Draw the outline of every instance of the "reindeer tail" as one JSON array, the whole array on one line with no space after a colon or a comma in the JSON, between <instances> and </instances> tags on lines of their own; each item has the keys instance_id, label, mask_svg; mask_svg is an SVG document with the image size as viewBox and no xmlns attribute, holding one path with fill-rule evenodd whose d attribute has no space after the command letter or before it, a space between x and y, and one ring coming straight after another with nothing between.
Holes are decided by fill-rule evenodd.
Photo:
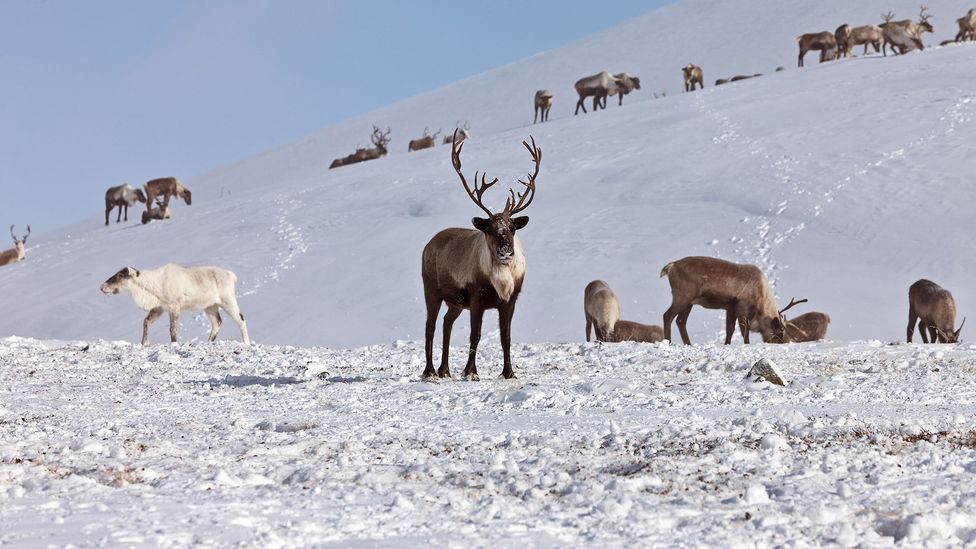
<instances>
[{"instance_id":1,"label":"reindeer tail","mask_svg":"<svg viewBox=\"0 0 976 549\"><path fill-rule=\"evenodd\" d=\"M661 278L668 276L674 264L674 262L670 262L662 268L660 275Z\"/></svg>"}]
</instances>

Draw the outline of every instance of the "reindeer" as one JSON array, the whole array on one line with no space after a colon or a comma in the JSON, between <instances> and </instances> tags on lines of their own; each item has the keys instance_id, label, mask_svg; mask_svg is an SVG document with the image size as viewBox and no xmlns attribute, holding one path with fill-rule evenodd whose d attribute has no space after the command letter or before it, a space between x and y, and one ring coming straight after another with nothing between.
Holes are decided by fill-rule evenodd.
<instances>
[{"instance_id":1,"label":"reindeer","mask_svg":"<svg viewBox=\"0 0 976 549\"><path fill-rule=\"evenodd\" d=\"M876 53L881 53L881 49L883 42L883 30L880 26L874 25L864 25L852 29L849 45L852 49L855 46L863 44L864 48L862 55L867 55L869 46L873 47Z\"/></svg>"},{"instance_id":2,"label":"reindeer","mask_svg":"<svg viewBox=\"0 0 976 549\"><path fill-rule=\"evenodd\" d=\"M191 205L191 192L187 189L174 177L166 177L148 181L143 186L146 192L146 198L147 212L151 209L156 197L159 196L163 198L163 203L168 206L170 197L178 197L183 199L188 206Z\"/></svg>"},{"instance_id":3,"label":"reindeer","mask_svg":"<svg viewBox=\"0 0 976 549\"><path fill-rule=\"evenodd\" d=\"M835 57L837 59L844 57L850 57L852 54L853 43L852 42L853 29L850 25L845 23L837 28L834 34L837 47L837 53Z\"/></svg>"},{"instance_id":4,"label":"reindeer","mask_svg":"<svg viewBox=\"0 0 976 549\"><path fill-rule=\"evenodd\" d=\"M827 31L824 32L803 34L797 38L799 48L798 67L804 67L803 60L806 53L812 50L820 50L820 62L822 63L833 58L837 49L837 42L834 34Z\"/></svg>"},{"instance_id":5,"label":"reindeer","mask_svg":"<svg viewBox=\"0 0 976 549\"><path fill-rule=\"evenodd\" d=\"M373 125L373 132L371 139L375 148L358 148L356 152L345 157L336 159L330 164L330 169L343 166L379 158L386 155L388 151L386 147L391 140L389 136L391 132L389 126L385 133L380 130L377 126Z\"/></svg>"},{"instance_id":6,"label":"reindeer","mask_svg":"<svg viewBox=\"0 0 976 549\"><path fill-rule=\"evenodd\" d=\"M460 119L456 123L456 128L454 134L445 135L443 139L443 144L452 144L456 141L458 143L470 138L470 127L468 121L464 122L463 129L460 124Z\"/></svg>"},{"instance_id":7,"label":"reindeer","mask_svg":"<svg viewBox=\"0 0 976 549\"><path fill-rule=\"evenodd\" d=\"M976 8L974 8L969 10L964 17L957 19L957 22L959 29L954 41L959 42L963 41L976 40Z\"/></svg>"},{"instance_id":8,"label":"reindeer","mask_svg":"<svg viewBox=\"0 0 976 549\"><path fill-rule=\"evenodd\" d=\"M155 202L156 206L149 210L142 212L142 224L148 224L152 219L159 220L170 219L171 215L171 211L168 206L164 203L160 197L157 197Z\"/></svg>"},{"instance_id":9,"label":"reindeer","mask_svg":"<svg viewBox=\"0 0 976 549\"><path fill-rule=\"evenodd\" d=\"M142 345L149 345L149 327L165 311L169 312L171 341L176 342L182 309L203 310L211 321L211 330L208 341L216 340L222 321L219 314L219 308L223 308L239 326L244 344L251 344L244 317L238 306L235 293L236 275L231 271L215 267L185 267L174 264L167 264L156 269L140 270L129 267L123 268L101 285L101 291L105 294L117 294L123 291L128 291L137 307L149 312L144 320Z\"/></svg>"},{"instance_id":10,"label":"reindeer","mask_svg":"<svg viewBox=\"0 0 976 549\"><path fill-rule=\"evenodd\" d=\"M526 216L515 217L530 205L534 198L543 153L532 138L532 146L523 141L534 162L534 173L528 175L527 181L518 180L526 189L517 195L512 190L501 213L492 213L482 200L484 193L499 180L488 182L483 174L479 185L476 171L473 190L462 173L460 155L464 143L452 143L452 161L454 169L469 197L489 217L472 219L475 229L450 228L440 231L426 245L422 254L422 275L427 313L425 335L426 365L423 378L451 377L448 362L451 332L454 322L464 309L470 310L470 344L464 378L470 380L479 380L476 365L476 353L480 338L483 313L487 309L498 309L503 361L502 378L515 378L510 355L512 318L525 274L525 258L516 231L525 227L530 219ZM434 372L432 353L436 321L442 302L447 304L443 325L443 346L440 368Z\"/></svg>"},{"instance_id":11,"label":"reindeer","mask_svg":"<svg viewBox=\"0 0 976 549\"><path fill-rule=\"evenodd\" d=\"M10 234L14 243L14 248L8 249L0 253L0 266L9 265L24 260L26 256L25 247L27 239L31 232L30 225L27 226L27 232L22 238L18 239L13 232L14 225L10 225Z\"/></svg>"},{"instance_id":12,"label":"reindeer","mask_svg":"<svg viewBox=\"0 0 976 549\"><path fill-rule=\"evenodd\" d=\"M922 41L922 33L926 32L933 33L935 28L927 21L932 15L927 13L928 9L924 4L920 9L918 23L914 22L909 19L896 21L892 21L894 14L890 11L881 17L885 20L880 26L883 31L882 53L886 55L889 43L893 52L903 54L914 49L925 50Z\"/></svg>"},{"instance_id":13,"label":"reindeer","mask_svg":"<svg viewBox=\"0 0 976 549\"><path fill-rule=\"evenodd\" d=\"M762 76L761 72L753 75L737 75L730 78L727 82L737 82L743 80L755 78Z\"/></svg>"},{"instance_id":14,"label":"reindeer","mask_svg":"<svg viewBox=\"0 0 976 549\"><path fill-rule=\"evenodd\" d=\"M128 184L123 185L111 187L105 192L105 226L109 226L109 220L110 212L117 206L119 209L117 220L117 224L121 220L124 210L125 218L127 222L127 210L137 202L146 203L146 197L142 189L135 188Z\"/></svg>"},{"instance_id":15,"label":"reindeer","mask_svg":"<svg viewBox=\"0 0 976 549\"><path fill-rule=\"evenodd\" d=\"M664 338L671 341L671 323L676 319L683 343L691 344L685 325L694 304L711 309L724 309L726 313L726 345L730 345L736 321L738 321L744 343L749 344L749 330L759 332L766 343L781 343L786 340L785 321L777 309L774 296L765 277L760 269L752 265L734 263L720 259L705 257L687 257L667 264L662 270L660 276L668 278L672 293L672 304L663 315Z\"/></svg>"},{"instance_id":16,"label":"reindeer","mask_svg":"<svg viewBox=\"0 0 976 549\"><path fill-rule=\"evenodd\" d=\"M547 89L537 90L534 99L534 124L539 118L539 121L544 122L548 120L548 115L553 103L553 95L551 91Z\"/></svg>"},{"instance_id":17,"label":"reindeer","mask_svg":"<svg viewBox=\"0 0 976 549\"><path fill-rule=\"evenodd\" d=\"M825 339L828 326L831 319L827 314L818 312L809 312L789 320L788 319L786 328L787 338L790 342L802 342L819 341Z\"/></svg>"},{"instance_id":18,"label":"reindeer","mask_svg":"<svg viewBox=\"0 0 976 549\"><path fill-rule=\"evenodd\" d=\"M624 320L618 320L615 325L613 336L611 341L616 342L622 342L627 341L653 343L662 341L664 339L662 327L655 325L647 325L635 322Z\"/></svg>"},{"instance_id":19,"label":"reindeer","mask_svg":"<svg viewBox=\"0 0 976 549\"><path fill-rule=\"evenodd\" d=\"M718 86L723 85L729 83L729 79L719 79L715 81L715 86Z\"/></svg>"},{"instance_id":20,"label":"reindeer","mask_svg":"<svg viewBox=\"0 0 976 549\"><path fill-rule=\"evenodd\" d=\"M932 281L925 279L920 279L911 285L909 291L909 321L907 331L907 342L912 343L913 334L917 321L919 331L924 343L937 343L959 343L959 336L965 321L965 317L957 330L954 326L956 309L954 300L951 293Z\"/></svg>"},{"instance_id":21,"label":"reindeer","mask_svg":"<svg viewBox=\"0 0 976 549\"><path fill-rule=\"evenodd\" d=\"M613 341L615 325L620 317L620 309L618 299L607 283L601 280L594 280L585 287L584 294L584 314L586 322L586 342L591 341L591 327L595 329L597 341Z\"/></svg>"},{"instance_id":22,"label":"reindeer","mask_svg":"<svg viewBox=\"0 0 976 549\"><path fill-rule=\"evenodd\" d=\"M640 89L640 83L639 78L630 76L626 72L613 75L606 71L580 79L574 85L579 97L574 115L582 108L583 112L587 112L583 103L585 97L593 97L593 111L606 107L606 96L619 95L619 105L622 105L623 96L635 89Z\"/></svg>"},{"instance_id":23,"label":"reindeer","mask_svg":"<svg viewBox=\"0 0 976 549\"><path fill-rule=\"evenodd\" d=\"M685 91L687 92L694 91L697 83L699 89L704 89L703 80L703 72L700 67L689 63L688 65L682 68Z\"/></svg>"},{"instance_id":24,"label":"reindeer","mask_svg":"<svg viewBox=\"0 0 976 549\"><path fill-rule=\"evenodd\" d=\"M437 136L442 131L440 129L432 135L429 135L429 129L425 127L422 138L408 141L408 152L426 149L435 147Z\"/></svg>"}]
</instances>

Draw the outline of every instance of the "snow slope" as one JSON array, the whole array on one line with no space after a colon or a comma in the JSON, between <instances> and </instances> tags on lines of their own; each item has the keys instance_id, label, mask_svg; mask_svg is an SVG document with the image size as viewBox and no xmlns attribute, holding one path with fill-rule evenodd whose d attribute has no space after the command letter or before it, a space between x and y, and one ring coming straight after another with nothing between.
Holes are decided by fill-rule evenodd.
<instances>
[{"instance_id":1,"label":"snow slope","mask_svg":"<svg viewBox=\"0 0 976 549\"><path fill-rule=\"evenodd\" d=\"M497 348L485 349L480 383L418 381L424 345L414 342L347 350L258 346L245 350L237 343L143 347L127 342L64 342L0 339L0 545L59 546L463 547L892 546L962 547L976 543L976 347L864 344L702 346L563 344L516 344L513 353L519 380L495 380L502 359ZM789 382L786 388L742 379L745 371L760 355L774 360ZM459 368L467 350L455 348L451 358Z\"/></svg>"},{"instance_id":2,"label":"snow slope","mask_svg":"<svg viewBox=\"0 0 976 549\"><path fill-rule=\"evenodd\" d=\"M407 155L405 142L427 125L448 125L458 118L470 119L475 136L463 151L465 170L480 169L511 183L531 165L519 142L531 133L545 151L538 196L528 213L533 219L522 234L529 269L513 328L516 341L568 341L582 338L581 292L590 279L605 278L622 298L624 318L657 323L669 302L668 285L657 276L665 262L688 255L705 254L763 265L782 300L807 296L811 308L832 315L831 339L903 338L907 286L920 277L931 278L953 290L962 315L975 297L968 279L976 264L955 242L971 232L976 137L973 47L965 45L936 48L898 58L866 57L771 74L776 65L794 66L797 33L875 20L878 7L848 2L708 2L686 0L570 46L539 55L323 130L315 135L186 182L194 192L194 206L177 205L172 221L142 226L135 222L103 228L100 218L32 239L26 263L0 269L0 334L66 339L137 339L143 314L124 297L100 295L97 285L124 265L146 268L169 262L221 265L235 270L252 337L259 342L344 347L420 337L424 319L418 261L423 244L440 228L466 225L479 211L463 194L444 147ZM571 82L603 68L641 75L644 89L629 96L624 107L572 117ZM708 80L737 73L767 72L764 78L653 101L651 91L680 86L680 67L691 60L703 66ZM394 128L393 153L383 160L327 171L330 160L364 144L373 121ZM528 127L532 92L541 86L555 89L557 102L551 123ZM689 323L694 341L712 341L721 326L719 314L695 311ZM952 34L946 26L963 8L951 2L932 3L938 33L929 42ZM183 338L201 338L206 332L204 317L185 315ZM918 9L909 2L894 2L895 13L910 15ZM505 192L493 190L488 201L501 206ZM154 340L165 339L165 320L156 326ZM223 337L238 337L232 325L225 325ZM454 333L464 339L466 323Z\"/></svg>"}]
</instances>

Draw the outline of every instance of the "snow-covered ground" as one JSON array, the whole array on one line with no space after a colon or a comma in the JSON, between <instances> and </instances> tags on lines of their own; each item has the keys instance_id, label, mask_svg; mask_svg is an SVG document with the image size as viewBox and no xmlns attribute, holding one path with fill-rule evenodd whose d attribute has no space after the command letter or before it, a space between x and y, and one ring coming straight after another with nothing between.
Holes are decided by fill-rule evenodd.
<instances>
[{"instance_id":1,"label":"snow-covered ground","mask_svg":"<svg viewBox=\"0 0 976 549\"><path fill-rule=\"evenodd\" d=\"M0 347L0 545L186 545L247 542L251 546L497 546L656 546L889 545L899 540L959 546L976 542L976 346L885 345L879 342L750 347L569 344L518 344L513 351L519 380L499 381L500 351L492 344L482 349L482 383L420 382L422 344L404 342L346 350L219 344L140 347L127 342L61 342L7 338ZM773 359L788 380L786 388L742 379L746 370L761 355ZM452 350L453 366L460 367L466 350Z\"/></svg>"},{"instance_id":2,"label":"snow-covered ground","mask_svg":"<svg viewBox=\"0 0 976 549\"><path fill-rule=\"evenodd\" d=\"M200 177L180 176L193 191L194 205L176 204L170 221L103 226L101 213L82 224L32 235L27 261L0 269L0 427L0 544L187 545L205 544L379 546L451 544L462 546L807 545L976 544L976 345L888 345L904 338L909 284L928 277L952 290L962 317L976 301L976 258L964 244L976 228L976 87L976 45L955 45L897 57L861 57L795 70L796 34L872 22L888 8L905 17L918 11L913 2L786 1L684 0L585 40L390 106ZM531 161L519 142L531 133L545 152L530 224L520 233L527 257L527 276L512 329L517 380L501 382L497 332L490 316L479 353L482 383L421 382L423 310L419 252L433 233L480 214L457 183L446 147L408 154L405 144L425 127L451 126L457 118L471 120L473 136L462 155L466 173L483 170L507 183L526 174ZM659 271L666 262L688 255L710 255L761 265L783 303L794 295L833 317L826 344L715 347L724 315L695 309L688 324L695 346L583 344L582 287L599 277L618 291L625 319L658 323L671 298ZM202 315L185 314L180 345L165 345L166 321L156 323L148 349L137 345L144 315L127 296L103 296L98 285L124 265L147 269L167 262L232 268L255 346L243 347L233 323L225 323L219 343L203 344L209 325ZM644 88L602 112L572 117L573 80L604 69L639 74ZM394 130L389 157L331 171L328 164L366 143L372 122ZM709 84L719 77L764 72L763 78L679 95L681 65L701 64ZM953 22L968 6L941 0L929 4L938 19L930 44L955 35ZM775 360L790 383L784 388L742 378L761 356ZM551 122L530 127L532 93L546 86L557 93ZM453 370L459 372L467 352L466 315L454 329ZM492 189L488 203L501 206L505 189Z\"/></svg>"}]
</instances>

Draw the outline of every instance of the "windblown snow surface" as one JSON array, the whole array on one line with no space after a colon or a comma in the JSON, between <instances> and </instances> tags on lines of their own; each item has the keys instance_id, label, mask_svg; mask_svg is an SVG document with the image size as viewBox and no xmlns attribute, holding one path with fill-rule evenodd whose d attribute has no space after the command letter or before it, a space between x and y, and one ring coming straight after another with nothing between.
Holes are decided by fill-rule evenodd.
<instances>
[{"instance_id":1,"label":"windblown snow surface","mask_svg":"<svg viewBox=\"0 0 976 549\"><path fill-rule=\"evenodd\" d=\"M975 230L976 48L965 43L897 57L870 56L794 69L797 34L877 21L881 10L914 16L914 3L684 0L591 38L390 106L204 176L182 179L193 191L194 205L175 204L173 220L141 226L137 219L103 228L103 218L32 236L26 261L0 271L0 544L350 546L502 545L807 545L976 544L976 345L888 345L905 337L908 285L925 276L952 290L962 317L976 298L971 281L976 259L963 244ZM424 242L445 226L467 226L479 212L459 187L446 146L407 155L406 143L426 126L452 127L457 118L470 120L473 134L462 155L465 173L483 170L507 183L525 175L532 163L519 142L532 134L545 152L530 224L521 232L528 273L513 326L516 381L495 380L502 363L492 314L478 354L482 383L421 382L424 316L419 258ZM695 346L583 344L582 289L592 278L606 279L622 299L623 318L658 323L671 298L660 267L687 255L711 255L762 266L782 302L800 296L832 317L828 343L716 347L724 316L696 308L688 323ZM165 344L165 319L154 326L152 347L137 346L143 315L125 295L103 296L97 286L124 265L147 269L168 262L221 265L237 272L240 303L256 345L207 343L204 315L185 314L180 345ZM603 69L640 75L643 89L601 112L572 116L574 80ZM365 145L372 123L394 130L389 157L330 171L330 160ZM680 95L680 66L701 64L709 84L719 77L764 72L765 77ZM929 4L937 19L932 44L955 35L953 20L971 7L942 0ZM784 388L743 378L761 356L775 360L789 382ZM550 123L530 126L532 93L545 86L557 94ZM453 330L452 367L458 373L467 354L464 316ZM485 195L495 208L504 203L504 188ZM221 340L240 338L233 323L224 323Z\"/></svg>"}]
</instances>

